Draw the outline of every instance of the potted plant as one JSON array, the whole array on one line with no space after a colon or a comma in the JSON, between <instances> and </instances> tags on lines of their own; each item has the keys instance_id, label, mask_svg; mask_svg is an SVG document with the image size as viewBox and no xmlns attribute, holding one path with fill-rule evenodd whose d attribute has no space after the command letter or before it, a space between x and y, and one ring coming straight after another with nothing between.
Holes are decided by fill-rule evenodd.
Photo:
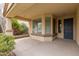
<instances>
[{"instance_id":1,"label":"potted plant","mask_svg":"<svg viewBox=\"0 0 79 59\"><path fill-rule=\"evenodd\" d=\"M14 45L15 43L14 38L15 37L4 34L0 34L0 56L12 56L13 55L12 52L13 48L14 50Z\"/></svg>"}]
</instances>

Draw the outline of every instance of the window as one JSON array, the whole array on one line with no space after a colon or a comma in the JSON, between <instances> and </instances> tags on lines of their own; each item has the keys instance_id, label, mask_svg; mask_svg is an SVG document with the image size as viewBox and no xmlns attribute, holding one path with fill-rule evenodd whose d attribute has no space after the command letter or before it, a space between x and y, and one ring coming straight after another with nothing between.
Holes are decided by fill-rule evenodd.
<instances>
[{"instance_id":1,"label":"window","mask_svg":"<svg viewBox=\"0 0 79 59\"><path fill-rule=\"evenodd\" d=\"M61 20L58 20L58 32L61 33L62 25Z\"/></svg>"},{"instance_id":2,"label":"window","mask_svg":"<svg viewBox=\"0 0 79 59\"><path fill-rule=\"evenodd\" d=\"M42 31L42 25L41 21L38 21L37 25L38 29L37 27L39 33L40 32Z\"/></svg>"},{"instance_id":3,"label":"window","mask_svg":"<svg viewBox=\"0 0 79 59\"><path fill-rule=\"evenodd\" d=\"M35 20L33 20L32 25L32 32L35 33L39 33L37 32L41 33L42 31L42 23L40 18L39 18Z\"/></svg>"},{"instance_id":4,"label":"window","mask_svg":"<svg viewBox=\"0 0 79 59\"><path fill-rule=\"evenodd\" d=\"M56 34L56 19L54 17L53 22L53 34Z\"/></svg>"},{"instance_id":5,"label":"window","mask_svg":"<svg viewBox=\"0 0 79 59\"><path fill-rule=\"evenodd\" d=\"M51 17L45 17L45 29L46 33L50 33L51 27Z\"/></svg>"}]
</instances>

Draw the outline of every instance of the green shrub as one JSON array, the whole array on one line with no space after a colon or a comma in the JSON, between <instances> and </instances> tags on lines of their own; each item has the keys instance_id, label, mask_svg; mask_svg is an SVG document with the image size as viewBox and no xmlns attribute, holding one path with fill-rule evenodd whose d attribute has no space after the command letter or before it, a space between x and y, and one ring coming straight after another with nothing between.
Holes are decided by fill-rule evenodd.
<instances>
[{"instance_id":1,"label":"green shrub","mask_svg":"<svg viewBox=\"0 0 79 59\"><path fill-rule=\"evenodd\" d=\"M28 27L25 25L27 24L21 23L22 31L24 33L28 33Z\"/></svg>"},{"instance_id":2,"label":"green shrub","mask_svg":"<svg viewBox=\"0 0 79 59\"><path fill-rule=\"evenodd\" d=\"M18 34L28 33L28 27L23 23L19 23L17 18L12 18L12 26L14 33L14 35L20 35Z\"/></svg>"},{"instance_id":3,"label":"green shrub","mask_svg":"<svg viewBox=\"0 0 79 59\"><path fill-rule=\"evenodd\" d=\"M15 35L21 34L22 29L23 30L20 23L19 23L17 18L12 18L12 27L14 32L14 36Z\"/></svg>"},{"instance_id":4,"label":"green shrub","mask_svg":"<svg viewBox=\"0 0 79 59\"><path fill-rule=\"evenodd\" d=\"M2 34L0 34L0 52L4 52L11 51L15 48L14 47L15 42L13 37L8 35Z\"/></svg>"},{"instance_id":5,"label":"green shrub","mask_svg":"<svg viewBox=\"0 0 79 59\"><path fill-rule=\"evenodd\" d=\"M20 29L20 25L16 18L12 18L12 27L16 29Z\"/></svg>"}]
</instances>

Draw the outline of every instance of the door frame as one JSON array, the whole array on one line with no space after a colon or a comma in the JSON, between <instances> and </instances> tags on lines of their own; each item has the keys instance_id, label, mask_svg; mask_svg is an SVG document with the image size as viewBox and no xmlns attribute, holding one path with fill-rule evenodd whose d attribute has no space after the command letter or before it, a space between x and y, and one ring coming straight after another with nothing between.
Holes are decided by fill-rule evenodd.
<instances>
[{"instance_id":1,"label":"door frame","mask_svg":"<svg viewBox=\"0 0 79 59\"><path fill-rule=\"evenodd\" d=\"M76 40L76 19L74 15L69 15L71 16L63 16L62 19L62 30L63 34L62 32L63 36L63 40L64 38L64 19L71 18L73 18L73 40Z\"/></svg>"}]
</instances>

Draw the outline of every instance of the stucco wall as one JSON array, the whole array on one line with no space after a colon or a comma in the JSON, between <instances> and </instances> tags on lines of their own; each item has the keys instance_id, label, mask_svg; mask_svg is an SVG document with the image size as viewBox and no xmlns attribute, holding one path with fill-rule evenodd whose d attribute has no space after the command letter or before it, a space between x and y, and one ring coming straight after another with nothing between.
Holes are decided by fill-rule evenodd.
<instances>
[{"instance_id":1,"label":"stucco wall","mask_svg":"<svg viewBox=\"0 0 79 59\"><path fill-rule=\"evenodd\" d=\"M79 46L79 8L77 9L76 20L76 41Z\"/></svg>"}]
</instances>

